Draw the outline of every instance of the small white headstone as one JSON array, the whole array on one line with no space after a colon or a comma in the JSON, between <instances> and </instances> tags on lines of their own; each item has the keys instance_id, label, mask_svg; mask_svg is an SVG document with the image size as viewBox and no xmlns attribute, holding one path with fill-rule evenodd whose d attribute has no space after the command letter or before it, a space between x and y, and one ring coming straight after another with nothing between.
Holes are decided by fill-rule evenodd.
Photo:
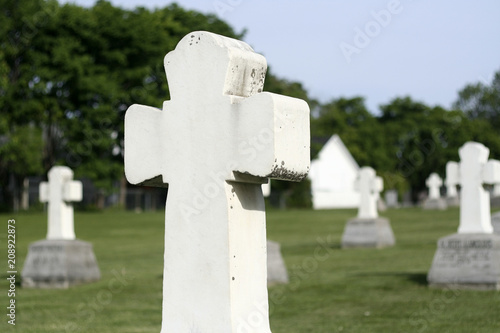
<instances>
[{"instance_id":1,"label":"small white headstone","mask_svg":"<svg viewBox=\"0 0 500 333\"><path fill-rule=\"evenodd\" d=\"M447 197L449 198L453 198L457 197L458 193L457 192L457 186L459 183L459 167L458 163L453 161L449 161L446 165L446 178L445 182L447 190Z\"/></svg>"},{"instance_id":2,"label":"small white headstone","mask_svg":"<svg viewBox=\"0 0 500 333\"><path fill-rule=\"evenodd\" d=\"M380 193L383 189L383 181L381 177L376 176L375 170L370 167L362 167L355 182L355 189L360 192L360 203L358 213L358 218L364 218L369 219L378 217L377 204L377 200L379 199Z\"/></svg>"},{"instance_id":3,"label":"small white headstone","mask_svg":"<svg viewBox=\"0 0 500 333\"><path fill-rule=\"evenodd\" d=\"M431 199L439 199L440 197L440 187L441 187L443 183L441 178L436 173L432 173L426 181L426 184L429 190L429 193L428 198Z\"/></svg>"},{"instance_id":4,"label":"small white headstone","mask_svg":"<svg viewBox=\"0 0 500 333\"><path fill-rule=\"evenodd\" d=\"M271 193L271 187L270 180L268 180L267 183L262 184L262 189L264 197L269 197Z\"/></svg>"},{"instance_id":5,"label":"small white headstone","mask_svg":"<svg viewBox=\"0 0 500 333\"><path fill-rule=\"evenodd\" d=\"M493 187L492 196L495 197L499 197L500 195L500 184L495 184Z\"/></svg>"},{"instance_id":6,"label":"small white headstone","mask_svg":"<svg viewBox=\"0 0 500 333\"><path fill-rule=\"evenodd\" d=\"M63 166L54 166L48 173L48 182L40 182L40 195L39 197L41 202L48 202L48 228L47 239L71 240L75 239L74 224L74 212L72 202L82 201L82 182L73 180L73 172L70 168Z\"/></svg>"},{"instance_id":7,"label":"small white headstone","mask_svg":"<svg viewBox=\"0 0 500 333\"><path fill-rule=\"evenodd\" d=\"M426 184L429 189L429 193L428 198L424 201L423 206L424 209L446 209L447 207L446 201L440 196L440 188L443 184L442 179L436 173L432 173L426 181Z\"/></svg>"},{"instance_id":8,"label":"small white headstone","mask_svg":"<svg viewBox=\"0 0 500 333\"><path fill-rule=\"evenodd\" d=\"M500 234L500 211L493 214L492 215L492 224L494 231L494 233L499 234Z\"/></svg>"},{"instance_id":9,"label":"small white headstone","mask_svg":"<svg viewBox=\"0 0 500 333\"><path fill-rule=\"evenodd\" d=\"M165 56L165 67L170 90L171 100L164 102L162 110L140 105L130 106L125 117L125 171L128 182L169 188L166 206L162 333L195 332L240 332L269 333L268 304L266 269L266 227L264 202L261 185L269 178L296 181L303 180L309 169L310 148L309 135L309 107L303 100L262 92L267 65L264 57L256 53L246 43L206 32L193 32L184 37L174 50Z\"/></svg>"},{"instance_id":10,"label":"small white headstone","mask_svg":"<svg viewBox=\"0 0 500 333\"><path fill-rule=\"evenodd\" d=\"M394 208L399 207L398 198L398 191L396 190L387 190L385 193L385 200L387 207Z\"/></svg>"},{"instance_id":11,"label":"small white headstone","mask_svg":"<svg viewBox=\"0 0 500 333\"><path fill-rule=\"evenodd\" d=\"M380 193L383 189L383 181L381 177L377 177L374 169L370 167L361 168L355 181L354 187L360 194L360 204L357 218L350 219L347 223L342 236L341 243L342 248L365 247L372 247L379 248L395 245L395 240L394 235L388 219L378 217L377 202L380 197Z\"/></svg>"},{"instance_id":12,"label":"small white headstone","mask_svg":"<svg viewBox=\"0 0 500 333\"><path fill-rule=\"evenodd\" d=\"M461 204L459 233L492 233L493 229L491 223L490 200L489 194L483 187L484 183L492 184L500 180L500 162L494 160L488 161L489 149L480 143L472 142L468 142L458 151L461 159L460 166Z\"/></svg>"},{"instance_id":13,"label":"small white headstone","mask_svg":"<svg viewBox=\"0 0 500 333\"><path fill-rule=\"evenodd\" d=\"M55 166L48 171L48 182L40 182L39 197L41 202L48 202L48 225L47 238L30 244L21 275L22 279L22 286L28 288L67 288L71 286L98 281L100 277L100 271L93 250L92 244L75 238L74 225L74 215L72 202L82 201L82 182L73 180L73 173L70 168L63 166Z\"/></svg>"}]
</instances>

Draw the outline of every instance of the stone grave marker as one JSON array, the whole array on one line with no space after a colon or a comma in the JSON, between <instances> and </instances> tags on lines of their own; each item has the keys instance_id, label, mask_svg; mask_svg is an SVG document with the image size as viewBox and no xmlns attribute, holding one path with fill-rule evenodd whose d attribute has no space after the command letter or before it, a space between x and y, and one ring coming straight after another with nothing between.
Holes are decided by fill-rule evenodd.
<instances>
[{"instance_id":1,"label":"stone grave marker","mask_svg":"<svg viewBox=\"0 0 500 333\"><path fill-rule=\"evenodd\" d=\"M268 286L279 284L285 284L289 282L289 278L285 263L283 257L281 253L281 247L279 243L271 240L267 240L267 282ZM270 180L266 183L262 184L263 197L269 197L271 193L271 182Z\"/></svg>"},{"instance_id":2,"label":"stone grave marker","mask_svg":"<svg viewBox=\"0 0 500 333\"><path fill-rule=\"evenodd\" d=\"M491 202L491 207L500 207L500 183L496 183L498 184L494 184L492 188L491 197L490 204Z\"/></svg>"},{"instance_id":3,"label":"stone grave marker","mask_svg":"<svg viewBox=\"0 0 500 333\"><path fill-rule=\"evenodd\" d=\"M457 233L439 239L438 246L428 277L429 285L433 287L473 289L500 289L500 235L493 234L489 202L489 193L483 188L483 184L491 184L500 179L500 162L492 160L488 161L489 149L480 143L468 142L458 150L460 156L459 175L459 182L461 186L460 223Z\"/></svg>"},{"instance_id":4,"label":"stone grave marker","mask_svg":"<svg viewBox=\"0 0 500 333\"><path fill-rule=\"evenodd\" d=\"M494 184L493 187L492 191L492 195L493 197L497 197L500 196L500 184Z\"/></svg>"},{"instance_id":5,"label":"stone grave marker","mask_svg":"<svg viewBox=\"0 0 500 333\"><path fill-rule=\"evenodd\" d=\"M285 284L289 283L289 278L285 263L281 253L281 247L279 243L271 240L267 240L267 282L268 286L279 284Z\"/></svg>"},{"instance_id":6,"label":"stone grave marker","mask_svg":"<svg viewBox=\"0 0 500 333\"><path fill-rule=\"evenodd\" d=\"M341 244L343 248L362 247L371 247L380 248L395 245L394 235L388 219L379 217L377 209L377 201L379 197L379 193L383 190L383 182L382 178L376 176L375 170L370 167L364 167L360 169L358 177L355 182L355 187L360 193L360 203L357 218L352 219L347 222L342 238Z\"/></svg>"},{"instance_id":7,"label":"stone grave marker","mask_svg":"<svg viewBox=\"0 0 500 333\"><path fill-rule=\"evenodd\" d=\"M125 172L129 183L169 188L166 205L162 327L162 333L197 332L270 332L269 324L266 261L266 226L264 202L261 185L271 178L300 182L309 172L309 107L305 101L262 91L267 67L264 57L256 53L246 43L207 32L194 32L185 36L173 51L167 54L164 61L171 99L164 102L162 110L140 105L133 105L127 110L125 118Z\"/></svg>"},{"instance_id":8,"label":"stone grave marker","mask_svg":"<svg viewBox=\"0 0 500 333\"><path fill-rule=\"evenodd\" d=\"M385 200L387 208L398 208L399 206L398 198L398 194L397 190L391 189L392 190L387 190L385 193Z\"/></svg>"},{"instance_id":9,"label":"stone grave marker","mask_svg":"<svg viewBox=\"0 0 500 333\"><path fill-rule=\"evenodd\" d=\"M458 163L453 161L449 161L446 165L446 176L445 183L447 191L446 192L446 200L447 206L459 206L460 201L457 190L457 186L459 185L459 167Z\"/></svg>"},{"instance_id":10,"label":"stone grave marker","mask_svg":"<svg viewBox=\"0 0 500 333\"><path fill-rule=\"evenodd\" d=\"M446 202L440 195L440 188L443 184L442 179L436 173L432 173L426 180L426 185L429 190L428 198L424 201L423 206L424 209L430 209L428 210L436 209L440 209L442 210L447 208Z\"/></svg>"},{"instance_id":11,"label":"stone grave marker","mask_svg":"<svg viewBox=\"0 0 500 333\"><path fill-rule=\"evenodd\" d=\"M500 234L500 211L493 214L492 215L492 226L495 234Z\"/></svg>"},{"instance_id":12,"label":"stone grave marker","mask_svg":"<svg viewBox=\"0 0 500 333\"><path fill-rule=\"evenodd\" d=\"M40 202L48 202L48 230L46 239L30 244L28 254L21 274L23 287L44 288L66 288L73 285L92 282L100 279L100 273L92 247L92 244L76 239L74 229L73 202L82 201L82 182L73 180L73 173L70 168L63 166L54 166L48 173L48 182L40 182Z\"/></svg>"}]
</instances>

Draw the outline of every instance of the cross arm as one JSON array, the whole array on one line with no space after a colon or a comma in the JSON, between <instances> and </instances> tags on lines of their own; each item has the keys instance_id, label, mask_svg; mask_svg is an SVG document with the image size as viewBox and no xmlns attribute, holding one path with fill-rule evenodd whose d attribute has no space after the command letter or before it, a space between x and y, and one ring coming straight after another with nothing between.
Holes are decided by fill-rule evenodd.
<instances>
[{"instance_id":1,"label":"cross arm","mask_svg":"<svg viewBox=\"0 0 500 333\"><path fill-rule=\"evenodd\" d=\"M500 161L496 160L489 160L485 165L484 169L483 170L483 180L485 183L492 184L500 183Z\"/></svg>"},{"instance_id":2,"label":"cross arm","mask_svg":"<svg viewBox=\"0 0 500 333\"><path fill-rule=\"evenodd\" d=\"M68 202L72 201L77 202L82 200L82 185L81 181L69 181L64 184L63 193L63 200Z\"/></svg>"},{"instance_id":3,"label":"cross arm","mask_svg":"<svg viewBox=\"0 0 500 333\"><path fill-rule=\"evenodd\" d=\"M237 168L233 171L258 177L264 177L292 181L300 181L306 177L310 167L310 141L309 118L309 107L305 101L298 99L271 93L263 92L241 100L237 108L238 116L238 123L237 127L238 141L236 146L238 159Z\"/></svg>"},{"instance_id":4,"label":"cross arm","mask_svg":"<svg viewBox=\"0 0 500 333\"><path fill-rule=\"evenodd\" d=\"M382 191L383 191L383 180L381 177L377 176L373 181L372 186L372 191L378 193Z\"/></svg>"},{"instance_id":5,"label":"cross arm","mask_svg":"<svg viewBox=\"0 0 500 333\"><path fill-rule=\"evenodd\" d=\"M125 149L124 154L125 174L128 181L133 184L138 184L152 186L167 186L162 182L161 158L163 154L161 141L162 111L152 107L135 104L130 106L125 115L125 130L124 143Z\"/></svg>"},{"instance_id":6,"label":"cross arm","mask_svg":"<svg viewBox=\"0 0 500 333\"><path fill-rule=\"evenodd\" d=\"M49 201L49 184L46 182L41 182L39 186L39 201L43 203Z\"/></svg>"}]
</instances>

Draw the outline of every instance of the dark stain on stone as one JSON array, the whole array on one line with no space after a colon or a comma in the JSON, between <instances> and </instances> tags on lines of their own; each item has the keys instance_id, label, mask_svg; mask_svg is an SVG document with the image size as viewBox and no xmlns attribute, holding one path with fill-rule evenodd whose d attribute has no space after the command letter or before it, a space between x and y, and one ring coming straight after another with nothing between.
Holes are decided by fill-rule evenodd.
<instances>
[{"instance_id":1,"label":"dark stain on stone","mask_svg":"<svg viewBox=\"0 0 500 333\"><path fill-rule=\"evenodd\" d=\"M281 179L285 180L298 182L302 181L307 175L307 172L303 173L304 172L298 172L290 170L283 166L275 165L271 173L269 174L264 177ZM284 160L282 163L284 164Z\"/></svg>"}]
</instances>

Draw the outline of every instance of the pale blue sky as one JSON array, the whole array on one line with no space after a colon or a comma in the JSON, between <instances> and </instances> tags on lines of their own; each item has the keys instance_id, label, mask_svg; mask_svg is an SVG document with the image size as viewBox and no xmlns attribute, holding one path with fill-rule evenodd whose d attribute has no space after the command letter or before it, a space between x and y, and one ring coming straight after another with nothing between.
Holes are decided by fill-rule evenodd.
<instances>
[{"instance_id":1,"label":"pale blue sky","mask_svg":"<svg viewBox=\"0 0 500 333\"><path fill-rule=\"evenodd\" d=\"M178 4L184 8L217 14L239 32L245 27L248 31L244 40L258 52L265 56L274 73L284 78L302 82L312 97L324 102L337 97L365 96L370 112L378 113L378 105L388 103L393 97L408 95L427 104L450 107L458 92L465 84L479 81L490 82L494 72L500 70L500 0L439 0L374 0L370 1L312 0L178 0ZM112 0L112 4L127 8L140 6L152 8L166 6L171 1L151 0ZM81 5L91 6L94 0L70 0Z\"/></svg>"}]
</instances>

